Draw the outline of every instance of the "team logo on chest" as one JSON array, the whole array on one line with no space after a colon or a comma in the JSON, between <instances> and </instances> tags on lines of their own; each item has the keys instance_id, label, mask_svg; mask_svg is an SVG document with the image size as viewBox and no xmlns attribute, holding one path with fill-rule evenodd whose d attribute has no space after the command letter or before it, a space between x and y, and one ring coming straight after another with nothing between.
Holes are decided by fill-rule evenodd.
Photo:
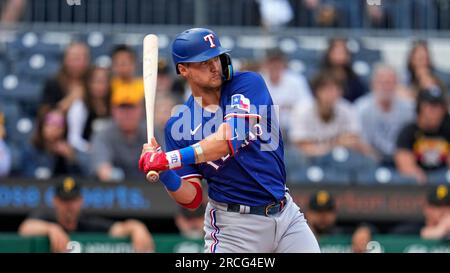
<instances>
[{"instance_id":1,"label":"team logo on chest","mask_svg":"<svg viewBox=\"0 0 450 273\"><path fill-rule=\"evenodd\" d=\"M213 34L209 34L203 37L203 38L205 42L209 42L210 46L210 48L215 48L216 46L214 42L214 38L215 38Z\"/></svg>"},{"instance_id":2,"label":"team logo on chest","mask_svg":"<svg viewBox=\"0 0 450 273\"><path fill-rule=\"evenodd\" d=\"M241 94L236 94L232 96L231 101L231 108L236 109L242 110L248 113L250 112L250 100L243 95Z\"/></svg>"}]
</instances>

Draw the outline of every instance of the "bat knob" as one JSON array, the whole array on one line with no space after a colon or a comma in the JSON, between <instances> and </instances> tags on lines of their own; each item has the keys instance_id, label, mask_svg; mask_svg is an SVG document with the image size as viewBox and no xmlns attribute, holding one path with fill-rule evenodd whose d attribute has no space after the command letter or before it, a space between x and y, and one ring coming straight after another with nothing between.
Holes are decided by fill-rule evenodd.
<instances>
[{"instance_id":1,"label":"bat knob","mask_svg":"<svg viewBox=\"0 0 450 273\"><path fill-rule=\"evenodd\" d=\"M149 171L146 176L146 179L150 182L154 183L158 181L159 179L159 174L155 171Z\"/></svg>"}]
</instances>

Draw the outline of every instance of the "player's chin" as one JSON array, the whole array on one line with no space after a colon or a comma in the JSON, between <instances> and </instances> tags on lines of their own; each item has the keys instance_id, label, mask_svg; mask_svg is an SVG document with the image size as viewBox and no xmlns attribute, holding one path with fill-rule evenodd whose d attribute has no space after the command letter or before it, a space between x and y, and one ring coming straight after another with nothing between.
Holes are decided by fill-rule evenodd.
<instances>
[{"instance_id":1,"label":"player's chin","mask_svg":"<svg viewBox=\"0 0 450 273\"><path fill-rule=\"evenodd\" d=\"M212 77L210 81L210 85L212 88L216 88L221 86L222 82L222 78L219 76L215 77Z\"/></svg>"}]
</instances>

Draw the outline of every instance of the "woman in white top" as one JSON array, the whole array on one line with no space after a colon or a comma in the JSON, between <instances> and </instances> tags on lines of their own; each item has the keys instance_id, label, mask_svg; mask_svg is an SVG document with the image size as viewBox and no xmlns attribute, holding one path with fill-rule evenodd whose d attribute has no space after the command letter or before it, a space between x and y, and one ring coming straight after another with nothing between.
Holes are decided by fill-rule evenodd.
<instances>
[{"instance_id":1,"label":"woman in white top","mask_svg":"<svg viewBox=\"0 0 450 273\"><path fill-rule=\"evenodd\" d=\"M89 152L90 148L90 137L94 131L101 129L102 125L110 116L110 99L111 95L110 86L110 73L107 69L99 67L92 67L88 74L86 85L86 92L82 98L73 102L67 114L68 126L68 140L71 146L75 148L79 152L84 154Z\"/></svg>"}]
</instances>

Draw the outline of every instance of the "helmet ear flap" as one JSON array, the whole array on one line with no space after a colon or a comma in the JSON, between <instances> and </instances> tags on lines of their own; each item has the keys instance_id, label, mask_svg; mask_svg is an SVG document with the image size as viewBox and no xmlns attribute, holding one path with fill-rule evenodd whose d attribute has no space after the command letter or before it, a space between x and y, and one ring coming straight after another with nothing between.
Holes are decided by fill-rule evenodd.
<instances>
[{"instance_id":1,"label":"helmet ear flap","mask_svg":"<svg viewBox=\"0 0 450 273\"><path fill-rule=\"evenodd\" d=\"M225 81L231 80L233 76L234 73L230 55L226 53L224 53L219 56L221 62L223 77Z\"/></svg>"}]
</instances>

